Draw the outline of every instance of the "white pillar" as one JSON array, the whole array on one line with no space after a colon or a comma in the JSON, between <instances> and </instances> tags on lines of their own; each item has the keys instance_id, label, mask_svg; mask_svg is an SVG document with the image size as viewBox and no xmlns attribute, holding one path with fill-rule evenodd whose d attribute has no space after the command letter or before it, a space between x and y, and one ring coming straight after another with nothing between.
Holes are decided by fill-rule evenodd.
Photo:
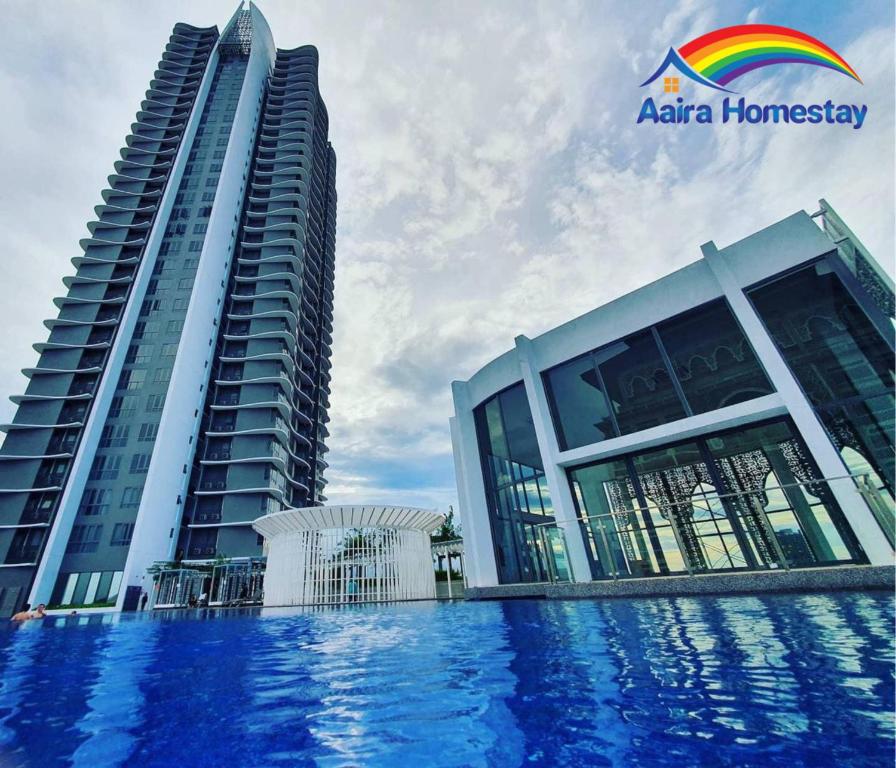
<instances>
[{"instance_id":1,"label":"white pillar","mask_svg":"<svg viewBox=\"0 0 896 768\"><path fill-rule=\"evenodd\" d=\"M447 577L448 594L449 600L453 598L452 590L451 569L450 553L446 554L447 569L446 567Z\"/></svg>"},{"instance_id":2,"label":"white pillar","mask_svg":"<svg viewBox=\"0 0 896 768\"><path fill-rule=\"evenodd\" d=\"M729 303L774 387L778 392L823 477L840 477L848 472L839 455L794 376L753 306L747 298L724 257L710 241L701 247L705 259L720 284ZM830 489L871 563L877 565L890 565L893 561L893 552L854 483L848 478L829 482Z\"/></svg>"},{"instance_id":3,"label":"white pillar","mask_svg":"<svg viewBox=\"0 0 896 768\"><path fill-rule=\"evenodd\" d=\"M580 524L577 519L575 506L565 469L559 463L559 449L534 347L530 339L522 335L515 338L515 342L538 443L558 527L564 532L572 578L575 582L586 582L592 580Z\"/></svg>"}]
</instances>

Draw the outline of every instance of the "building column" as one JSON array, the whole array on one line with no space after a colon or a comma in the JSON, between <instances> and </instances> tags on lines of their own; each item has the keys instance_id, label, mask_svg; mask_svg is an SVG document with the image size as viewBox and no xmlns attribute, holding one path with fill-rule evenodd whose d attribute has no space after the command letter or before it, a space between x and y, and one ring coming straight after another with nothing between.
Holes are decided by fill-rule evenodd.
<instances>
[{"instance_id":1,"label":"building column","mask_svg":"<svg viewBox=\"0 0 896 768\"><path fill-rule=\"evenodd\" d=\"M720 284L729 303L774 387L779 394L823 477L843 477L848 471L777 346L722 255L713 242L700 246L705 259ZM830 489L872 565L890 565L893 561L893 551L853 481L849 477L829 482Z\"/></svg>"},{"instance_id":2,"label":"building column","mask_svg":"<svg viewBox=\"0 0 896 768\"><path fill-rule=\"evenodd\" d=\"M456 381L451 384L456 415L449 421L450 425L458 493L459 515L463 529L464 546L469 549L471 567L467 582L471 587L498 586L498 577L484 482L473 413L473 406L466 383Z\"/></svg>"},{"instance_id":3,"label":"building column","mask_svg":"<svg viewBox=\"0 0 896 768\"><path fill-rule=\"evenodd\" d=\"M559 450L542 379L540 375L534 347L530 339L522 335L515 339L522 374L546 477L550 491L557 525L564 534L572 579L577 582L587 582L593 580L581 528L577 518L576 509L565 469L559 463Z\"/></svg>"}]
</instances>

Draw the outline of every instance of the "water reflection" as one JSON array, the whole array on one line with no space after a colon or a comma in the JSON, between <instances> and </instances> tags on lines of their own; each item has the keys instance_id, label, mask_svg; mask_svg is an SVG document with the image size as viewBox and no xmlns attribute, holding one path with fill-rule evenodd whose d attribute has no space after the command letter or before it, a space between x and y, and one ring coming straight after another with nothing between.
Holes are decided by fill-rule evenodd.
<instances>
[{"instance_id":1,"label":"water reflection","mask_svg":"<svg viewBox=\"0 0 896 768\"><path fill-rule=\"evenodd\" d=\"M587 766L857 766L889 764L893 746L893 600L883 592L850 594L581 602L429 603L330 610L198 611L140 616L53 620L0 630L0 766L88 765L93 766L298 766Z\"/></svg>"}]
</instances>

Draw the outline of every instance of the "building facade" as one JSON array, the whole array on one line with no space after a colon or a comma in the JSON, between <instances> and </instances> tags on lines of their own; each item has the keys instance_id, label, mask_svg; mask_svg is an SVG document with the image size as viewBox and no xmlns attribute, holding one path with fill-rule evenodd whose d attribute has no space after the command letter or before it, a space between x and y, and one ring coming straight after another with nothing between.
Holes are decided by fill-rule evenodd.
<instances>
[{"instance_id":1,"label":"building facade","mask_svg":"<svg viewBox=\"0 0 896 768\"><path fill-rule=\"evenodd\" d=\"M177 23L165 48L85 238L64 295L54 299L60 313L46 322L50 338L34 347L41 354L35 367L23 370L29 381L0 449L0 607L8 613L26 601L61 606L132 606L146 586L146 570L153 562L260 556L262 543L251 524L260 514L323 503L334 279L336 199L334 150L328 141L328 115L318 89L318 52L310 46L278 51L263 15L252 4L237 11L222 31Z\"/></svg>"},{"instance_id":2,"label":"building facade","mask_svg":"<svg viewBox=\"0 0 896 768\"><path fill-rule=\"evenodd\" d=\"M816 214L798 213L727 248L703 245L703 259L534 339L518 336L515 347L480 370L467 382L453 382L455 415L450 421L470 587L532 582L597 580L893 562L894 529L893 282L824 200Z\"/></svg>"}]
</instances>

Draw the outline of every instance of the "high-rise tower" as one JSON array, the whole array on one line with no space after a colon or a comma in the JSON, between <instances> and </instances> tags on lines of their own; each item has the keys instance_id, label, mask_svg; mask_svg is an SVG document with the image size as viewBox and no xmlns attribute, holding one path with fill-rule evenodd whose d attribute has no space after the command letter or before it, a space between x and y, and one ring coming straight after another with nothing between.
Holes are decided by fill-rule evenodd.
<instances>
[{"instance_id":1,"label":"high-rise tower","mask_svg":"<svg viewBox=\"0 0 896 768\"><path fill-rule=\"evenodd\" d=\"M262 547L250 523L261 515L284 507L317 505L324 501L336 215L335 154L328 140L328 116L317 83L318 53L313 46L277 51L264 16L251 4L238 10L223 31L176 24L128 136L74 264L75 274L64 279L69 293L55 299L59 316L46 322L50 338L34 347L41 354L36 366L23 371L30 380L25 394L11 398L19 407L0 451L0 608L8 612L26 601L61 605L132 604L145 586L145 571L154 561L259 555Z\"/></svg>"}]
</instances>

